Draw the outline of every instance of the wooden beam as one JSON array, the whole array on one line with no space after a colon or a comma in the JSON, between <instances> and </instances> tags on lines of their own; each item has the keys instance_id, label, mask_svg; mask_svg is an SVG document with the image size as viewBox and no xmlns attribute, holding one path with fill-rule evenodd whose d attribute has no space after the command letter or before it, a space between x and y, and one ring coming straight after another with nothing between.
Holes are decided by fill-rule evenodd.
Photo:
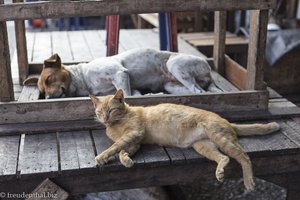
<instances>
[{"instance_id":1,"label":"wooden beam","mask_svg":"<svg viewBox=\"0 0 300 200\"><path fill-rule=\"evenodd\" d=\"M14 100L13 81L12 83L11 68L10 55L9 48L6 22L0 22L0 102L10 101ZM4 2L5 1L1 0L0 0L0 7Z\"/></svg>"},{"instance_id":2,"label":"wooden beam","mask_svg":"<svg viewBox=\"0 0 300 200\"><path fill-rule=\"evenodd\" d=\"M225 75L226 79L241 90L245 90L246 87L245 87L247 75L247 73L246 69L245 69L229 57L227 55L225 58Z\"/></svg>"},{"instance_id":3,"label":"wooden beam","mask_svg":"<svg viewBox=\"0 0 300 200\"><path fill-rule=\"evenodd\" d=\"M203 10L207 11L218 10L239 10L262 9L270 9L276 7L276 0L242 0L244 1L236 0L191 0L184 2L181 0L142 0L138 1L126 0L110 1L112 0L92 1L63 1L35 2L20 3L16 5L12 4L0 5L0 21L4 21L21 19L40 18L47 18L72 17L76 16L80 17L87 16L94 16L115 15L124 14L147 13L178 11Z\"/></svg>"},{"instance_id":4,"label":"wooden beam","mask_svg":"<svg viewBox=\"0 0 300 200\"><path fill-rule=\"evenodd\" d=\"M119 15L116 15L112 16L107 16L106 19L106 26L107 36L106 40L107 48L107 56L112 56L118 54L119 41L120 23L120 17Z\"/></svg>"},{"instance_id":5,"label":"wooden beam","mask_svg":"<svg viewBox=\"0 0 300 200\"><path fill-rule=\"evenodd\" d=\"M247 73L246 89L252 90L256 90L267 89L263 81L263 68L265 55L266 41L267 30L268 16L268 10L252 10L250 16L250 35L248 49Z\"/></svg>"},{"instance_id":6,"label":"wooden beam","mask_svg":"<svg viewBox=\"0 0 300 200\"><path fill-rule=\"evenodd\" d=\"M37 122L57 121L80 120L94 119L94 108L89 98L85 97L80 98L70 98L60 99L42 100L27 102L13 102L0 104L0 124ZM167 103L171 103L182 104L209 110L216 112L243 111L266 110L268 105L268 91L240 91L238 92L208 93L197 95L159 95L136 97L127 97L125 101L129 104L138 106L143 105L155 105L162 102Z\"/></svg>"},{"instance_id":7,"label":"wooden beam","mask_svg":"<svg viewBox=\"0 0 300 200\"><path fill-rule=\"evenodd\" d=\"M216 69L216 70L219 74L224 76L225 72L224 65L225 53L225 49L226 29L226 21L227 15L226 11L217 11L215 12L214 37L214 45L213 52L214 62Z\"/></svg>"},{"instance_id":8,"label":"wooden beam","mask_svg":"<svg viewBox=\"0 0 300 200\"><path fill-rule=\"evenodd\" d=\"M19 78L20 84L23 85L23 81L27 78L29 71L28 61L27 50L26 38L25 31L25 24L24 20L16 20L15 23L15 30L16 40L17 54L18 60ZM14 0L15 3L22 2L24 2L24 0Z\"/></svg>"}]
</instances>

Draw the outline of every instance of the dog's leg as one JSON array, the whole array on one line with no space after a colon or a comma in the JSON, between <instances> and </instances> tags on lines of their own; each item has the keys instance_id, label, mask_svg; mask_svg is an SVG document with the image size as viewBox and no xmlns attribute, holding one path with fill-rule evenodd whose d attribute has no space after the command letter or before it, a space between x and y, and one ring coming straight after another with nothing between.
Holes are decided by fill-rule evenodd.
<instances>
[{"instance_id":1,"label":"dog's leg","mask_svg":"<svg viewBox=\"0 0 300 200\"><path fill-rule=\"evenodd\" d=\"M180 83L167 82L164 86L164 88L168 93L173 94L187 94L191 93L189 89Z\"/></svg>"},{"instance_id":2,"label":"dog's leg","mask_svg":"<svg viewBox=\"0 0 300 200\"><path fill-rule=\"evenodd\" d=\"M116 89L119 90L117 89L122 89L124 92L125 96L131 96L131 91L130 80L129 75L127 71L121 71L117 72L112 82Z\"/></svg>"},{"instance_id":3,"label":"dog's leg","mask_svg":"<svg viewBox=\"0 0 300 200\"><path fill-rule=\"evenodd\" d=\"M190 92L195 93L201 93L206 91L196 82L195 77L199 74L203 76L203 74L207 71L202 72L202 68L196 65L199 65L198 60L192 60L196 58L194 58L189 56L176 55L178 56L171 57L166 64L169 71L175 78L187 88L188 88Z\"/></svg>"}]
</instances>

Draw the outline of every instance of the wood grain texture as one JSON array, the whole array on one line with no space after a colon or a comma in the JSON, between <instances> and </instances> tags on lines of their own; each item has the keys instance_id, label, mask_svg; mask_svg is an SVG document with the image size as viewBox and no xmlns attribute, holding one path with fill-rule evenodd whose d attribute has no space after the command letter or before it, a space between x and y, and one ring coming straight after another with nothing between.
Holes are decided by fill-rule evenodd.
<instances>
[{"instance_id":1,"label":"wood grain texture","mask_svg":"<svg viewBox=\"0 0 300 200\"><path fill-rule=\"evenodd\" d=\"M23 82L27 77L29 72L28 60L27 51L27 46L25 28L25 24L24 20L17 20L16 22L15 20L15 25L16 43L18 59L19 79L21 85ZM13 2L23 2L23 0L16 0Z\"/></svg>"},{"instance_id":2,"label":"wood grain texture","mask_svg":"<svg viewBox=\"0 0 300 200\"><path fill-rule=\"evenodd\" d=\"M10 101L14 100L13 81L12 83L11 67L10 54L9 50L7 32L7 27L5 22L0 22L0 73L0 102L9 101ZM2 6L3 1L0 1L0 6Z\"/></svg>"},{"instance_id":3,"label":"wood grain texture","mask_svg":"<svg viewBox=\"0 0 300 200\"><path fill-rule=\"evenodd\" d=\"M45 60L51 56L52 52L52 42L51 33L49 32L41 32L37 34L36 34L34 38L34 43L32 55L32 62L34 62L43 63L44 61Z\"/></svg>"},{"instance_id":4,"label":"wood grain texture","mask_svg":"<svg viewBox=\"0 0 300 200\"><path fill-rule=\"evenodd\" d=\"M252 90L256 90L265 89L265 85L263 81L263 68L265 55L266 41L267 34L268 14L268 10L253 10L250 14L250 34L248 50L247 68L247 72L246 89Z\"/></svg>"},{"instance_id":5,"label":"wood grain texture","mask_svg":"<svg viewBox=\"0 0 300 200\"><path fill-rule=\"evenodd\" d=\"M202 10L208 11L217 10L224 10L267 9L274 8L276 4L276 0L245 0L242 2L239 0L220 0L216 1L196 0L191 0L187 2L183 2L180 0L146 0L138 1L124 0L114 1L104 0L102 1L63 1L41 2L34 2L14 5L10 4L0 6L0 21L21 19L38 18L56 18L60 17L89 16L114 15L123 14L146 13L150 13L174 11L179 11Z\"/></svg>"},{"instance_id":6,"label":"wood grain texture","mask_svg":"<svg viewBox=\"0 0 300 200\"><path fill-rule=\"evenodd\" d=\"M60 152L61 168L63 175L74 170L79 170L83 172L92 171L96 172L97 170L95 160L95 154L93 144L89 131L78 131L74 132L60 132L58 136L59 140L60 148Z\"/></svg>"},{"instance_id":7,"label":"wood grain texture","mask_svg":"<svg viewBox=\"0 0 300 200\"><path fill-rule=\"evenodd\" d=\"M229 92L233 91L235 92L240 90L232 84L223 77L216 72L215 71L211 71L211 75L215 83L219 89L220 89L224 92Z\"/></svg>"},{"instance_id":8,"label":"wood grain texture","mask_svg":"<svg viewBox=\"0 0 300 200\"><path fill-rule=\"evenodd\" d=\"M43 173L45 176L50 177L58 173L58 168L59 170L58 163L57 142L55 133L50 133L47 134L26 135L24 145L23 155L21 160L19 160L20 170L20 176L29 176L35 174Z\"/></svg>"},{"instance_id":9,"label":"wood grain texture","mask_svg":"<svg viewBox=\"0 0 300 200\"><path fill-rule=\"evenodd\" d=\"M34 86L24 86L18 99L19 102L26 102L30 101L37 100L39 99L40 93L38 87Z\"/></svg>"},{"instance_id":10,"label":"wood grain texture","mask_svg":"<svg viewBox=\"0 0 300 200\"><path fill-rule=\"evenodd\" d=\"M214 31L215 35L214 40L214 46L213 50L214 64L216 68L216 70L219 74L224 76L225 74L225 47L226 31L226 27L227 15L226 11L216 11L215 13L214 20L215 18L214 25Z\"/></svg>"},{"instance_id":11,"label":"wood grain texture","mask_svg":"<svg viewBox=\"0 0 300 200\"><path fill-rule=\"evenodd\" d=\"M104 126L99 123L98 121L92 120L82 120L80 121L59 121L51 122L33 123L13 124L0 125L0 135L16 135L24 133L29 134L33 134L40 133L40 134L53 132L70 131L86 130L103 128Z\"/></svg>"},{"instance_id":12,"label":"wood grain texture","mask_svg":"<svg viewBox=\"0 0 300 200\"><path fill-rule=\"evenodd\" d=\"M26 102L13 102L0 104L0 124L17 123L40 122L52 121L85 120L94 118L94 108L89 98L70 98L66 99L44 100ZM210 110L216 112L241 111L245 111L266 110L267 106L268 92L264 91L242 91L240 92L208 93L197 95L160 95L136 97L130 97L126 98L126 102L131 105L155 105L162 102L167 103L172 103L188 105L194 107Z\"/></svg>"},{"instance_id":13,"label":"wood grain texture","mask_svg":"<svg viewBox=\"0 0 300 200\"><path fill-rule=\"evenodd\" d=\"M70 42L67 31L53 31L52 33L51 31L52 47L51 54L55 54L56 53L60 56L63 63L68 62L74 62L74 59L71 47Z\"/></svg>"},{"instance_id":14,"label":"wood grain texture","mask_svg":"<svg viewBox=\"0 0 300 200\"><path fill-rule=\"evenodd\" d=\"M234 85L241 90L245 90L246 88L247 71L241 66L229 57L227 55L225 58L225 75L226 79Z\"/></svg>"},{"instance_id":15,"label":"wood grain texture","mask_svg":"<svg viewBox=\"0 0 300 200\"><path fill-rule=\"evenodd\" d=\"M38 200L42 199L38 196L42 196L44 197L43 199L49 200L53 199L66 200L69 196L69 194L64 190L56 184L49 179L48 178L46 179L32 191L32 197L25 200Z\"/></svg>"},{"instance_id":16,"label":"wood grain texture","mask_svg":"<svg viewBox=\"0 0 300 200\"><path fill-rule=\"evenodd\" d=\"M0 137L0 174L1 176L16 175L17 170L18 154L20 138L20 136L2 136L4 137Z\"/></svg>"}]
</instances>

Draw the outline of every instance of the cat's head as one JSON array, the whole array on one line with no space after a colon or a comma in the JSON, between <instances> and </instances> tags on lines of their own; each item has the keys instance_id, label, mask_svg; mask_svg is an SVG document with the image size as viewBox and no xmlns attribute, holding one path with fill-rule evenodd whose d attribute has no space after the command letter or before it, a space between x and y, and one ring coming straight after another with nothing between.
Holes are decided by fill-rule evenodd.
<instances>
[{"instance_id":1,"label":"cat's head","mask_svg":"<svg viewBox=\"0 0 300 200\"><path fill-rule=\"evenodd\" d=\"M108 125L118 121L122 119L126 111L126 106L124 100L124 94L122 90L118 90L113 96L111 95L101 98L97 98L96 96L90 95L90 97L93 103L95 108L95 112L97 117L100 122L106 125Z\"/></svg>"}]
</instances>

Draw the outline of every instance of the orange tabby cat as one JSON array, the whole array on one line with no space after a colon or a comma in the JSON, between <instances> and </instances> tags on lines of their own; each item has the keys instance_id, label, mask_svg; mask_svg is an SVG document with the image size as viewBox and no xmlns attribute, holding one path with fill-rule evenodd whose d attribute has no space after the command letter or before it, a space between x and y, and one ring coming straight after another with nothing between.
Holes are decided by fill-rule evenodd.
<instances>
[{"instance_id":1,"label":"orange tabby cat","mask_svg":"<svg viewBox=\"0 0 300 200\"><path fill-rule=\"evenodd\" d=\"M114 141L114 144L95 158L97 163L100 165L107 163L118 152L121 163L126 167L130 167L134 164L130 157L139 149L141 144L156 144L164 146L170 146L183 148L192 147L200 154L208 158L217 162L216 177L219 181L223 181L224 177L224 168L229 162L229 157L220 152L218 149L235 159L241 164L243 170L244 184L248 190L252 190L254 186L251 163L250 159L238 142L237 135L261 135L270 133L279 130L280 126L276 123L244 125L239 125L230 123L216 114L208 111L182 105L170 104L160 104L155 106L143 107L135 107L127 105L124 101L123 90L118 90L115 95L107 96L100 99L94 96L89 96L94 104L97 117L102 123L106 125L106 133L109 138Z\"/></svg>"}]
</instances>

